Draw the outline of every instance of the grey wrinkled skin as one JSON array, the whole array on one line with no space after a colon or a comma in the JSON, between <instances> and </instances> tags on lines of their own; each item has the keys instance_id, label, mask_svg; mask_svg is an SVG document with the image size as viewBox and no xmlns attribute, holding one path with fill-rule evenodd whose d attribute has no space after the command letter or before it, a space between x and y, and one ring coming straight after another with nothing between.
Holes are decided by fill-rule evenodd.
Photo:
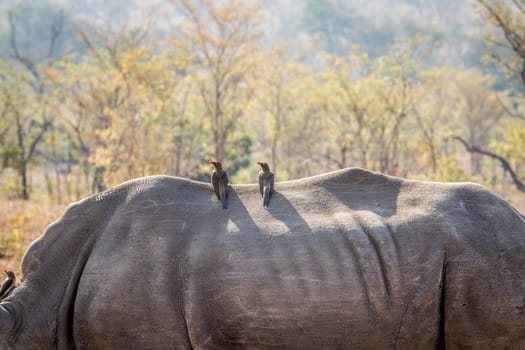
<instances>
[{"instance_id":1,"label":"grey wrinkled skin","mask_svg":"<svg viewBox=\"0 0 525 350\"><path fill-rule=\"evenodd\" d=\"M227 211L218 206L208 184L161 175L134 180L69 206L62 217L28 248L22 263L23 281L0 305L0 349L16 349L334 349L525 349L525 220L509 204L482 186L471 184L449 184L409 181L352 168L301 180L277 183L270 208L262 208L257 184L232 186Z\"/></svg>"}]
</instances>

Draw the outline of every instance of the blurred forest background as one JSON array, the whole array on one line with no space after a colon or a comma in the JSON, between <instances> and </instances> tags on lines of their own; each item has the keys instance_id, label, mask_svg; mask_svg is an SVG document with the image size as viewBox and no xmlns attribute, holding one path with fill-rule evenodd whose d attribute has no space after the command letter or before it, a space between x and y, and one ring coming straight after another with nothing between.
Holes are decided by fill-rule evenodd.
<instances>
[{"instance_id":1,"label":"blurred forest background","mask_svg":"<svg viewBox=\"0 0 525 350\"><path fill-rule=\"evenodd\" d=\"M208 159L222 160L232 183L255 183L260 159L269 162L279 182L353 166L407 178L443 181L473 181L486 185L525 213L525 113L523 101L525 90L525 0L195 0L58 0L20 1L0 0L0 211L0 255L13 270L27 244L63 211L65 204L135 177L164 173L208 182L211 169Z\"/></svg>"}]
</instances>

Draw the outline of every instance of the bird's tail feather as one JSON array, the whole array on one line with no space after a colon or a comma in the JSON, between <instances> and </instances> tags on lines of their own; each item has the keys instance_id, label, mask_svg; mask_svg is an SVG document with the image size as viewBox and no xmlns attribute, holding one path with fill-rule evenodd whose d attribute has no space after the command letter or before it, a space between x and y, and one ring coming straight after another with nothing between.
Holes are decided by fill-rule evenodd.
<instances>
[{"instance_id":1,"label":"bird's tail feather","mask_svg":"<svg viewBox=\"0 0 525 350\"><path fill-rule=\"evenodd\" d=\"M219 181L219 190L220 198L222 203L222 207L225 209L227 208L227 194L225 185L223 181Z\"/></svg>"},{"instance_id":2,"label":"bird's tail feather","mask_svg":"<svg viewBox=\"0 0 525 350\"><path fill-rule=\"evenodd\" d=\"M264 187L263 194L263 205L264 207L268 207L269 206L270 198L270 188L268 187Z\"/></svg>"}]
</instances>

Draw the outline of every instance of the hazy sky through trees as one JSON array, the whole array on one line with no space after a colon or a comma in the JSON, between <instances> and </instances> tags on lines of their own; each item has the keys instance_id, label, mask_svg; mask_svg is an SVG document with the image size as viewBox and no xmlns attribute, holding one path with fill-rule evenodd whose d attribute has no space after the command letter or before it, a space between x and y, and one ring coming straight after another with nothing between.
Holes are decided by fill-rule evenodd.
<instances>
[{"instance_id":1,"label":"hazy sky through trees","mask_svg":"<svg viewBox=\"0 0 525 350\"><path fill-rule=\"evenodd\" d=\"M429 36L441 45L434 60L462 66L479 66L480 46L479 41L474 40L480 33L480 27L473 19L474 11L471 3L466 0L268 0L265 4L267 19L265 23L265 39L270 43L283 39L293 40L299 45L311 45L312 34L317 34L322 48L328 52L342 54L347 52L350 45L358 45L374 57L385 54L395 40L419 34ZM87 24L115 31L124 26L131 28L143 26L150 26L157 37L162 37L177 20L177 16L166 0L141 1L135 0L47 0L35 1L0 0L0 39L1 57L7 57L9 41L9 24L6 17L9 11L17 13L19 38L24 41L32 41L25 46L31 46L39 42L44 42L50 30L45 28L52 20L53 15L62 7L73 29L75 25Z\"/></svg>"}]
</instances>

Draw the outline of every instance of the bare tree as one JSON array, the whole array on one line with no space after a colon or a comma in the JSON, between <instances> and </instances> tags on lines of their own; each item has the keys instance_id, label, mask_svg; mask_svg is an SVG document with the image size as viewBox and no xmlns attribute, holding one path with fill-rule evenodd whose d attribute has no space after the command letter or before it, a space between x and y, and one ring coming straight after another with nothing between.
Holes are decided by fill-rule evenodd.
<instances>
[{"instance_id":1,"label":"bare tree","mask_svg":"<svg viewBox=\"0 0 525 350\"><path fill-rule=\"evenodd\" d=\"M483 17L488 20L494 31L485 36L488 43L492 49L490 53L491 58L506 71L512 74L520 79L523 86L525 86L525 36L523 30L523 25L525 18L525 0L502 1L488 0L476 0ZM516 59L509 59L508 54L513 53Z\"/></svg>"},{"instance_id":2,"label":"bare tree","mask_svg":"<svg viewBox=\"0 0 525 350\"><path fill-rule=\"evenodd\" d=\"M199 90L209 122L214 143L214 157L221 160L225 159L228 139L243 113L246 101L241 97L245 96L246 78L252 68L249 64L249 60L256 48L256 41L261 35L259 28L261 21L261 4L256 0L251 6L237 1L230 1L217 2L209 0L194 1L184 0L171 0L184 18L178 28L183 41L190 45L189 49L195 54L198 65L197 73L200 77L199 82Z\"/></svg>"},{"instance_id":3,"label":"bare tree","mask_svg":"<svg viewBox=\"0 0 525 350\"><path fill-rule=\"evenodd\" d=\"M45 134L53 125L54 116L50 111L45 82L39 71L39 62L23 53L19 47L17 38L18 28L13 12L8 13L10 47L12 59L29 72L29 76L19 74L12 69L11 73L16 75L15 84L26 84L33 92L34 100L31 108L25 107L18 101L11 103L11 113L14 119L16 130L16 143L19 149L17 167L21 180L21 194L24 199L29 199L28 167L35 157L37 149L43 140ZM52 63L51 59L55 54L57 43L64 30L64 19L62 11L50 26L51 34L49 46L45 58L45 64L49 67ZM23 96L26 105L31 105L27 100L26 93L22 92L19 96ZM14 94L4 89L7 98L14 98ZM15 85L10 86L17 89ZM4 75L4 80L8 79Z\"/></svg>"}]
</instances>

